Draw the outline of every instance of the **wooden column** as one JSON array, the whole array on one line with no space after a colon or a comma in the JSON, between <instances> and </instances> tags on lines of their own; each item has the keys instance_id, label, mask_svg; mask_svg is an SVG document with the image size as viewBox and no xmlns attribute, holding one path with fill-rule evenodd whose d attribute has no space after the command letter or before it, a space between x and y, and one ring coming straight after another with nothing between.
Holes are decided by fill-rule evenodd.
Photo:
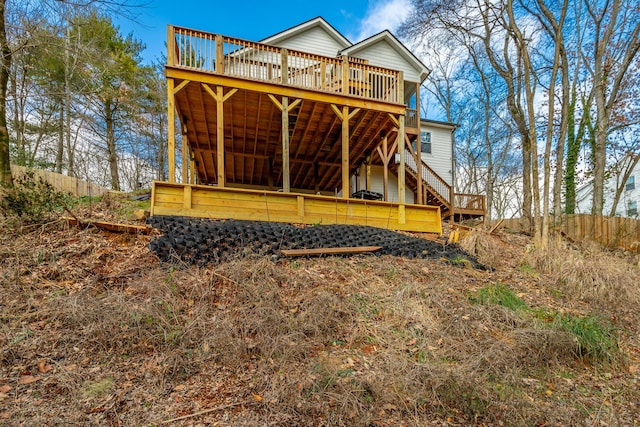
<instances>
[{"instance_id":1,"label":"wooden column","mask_svg":"<svg viewBox=\"0 0 640 427\"><path fill-rule=\"evenodd\" d=\"M224 40L223 36L219 34L215 36L215 72L218 74L224 74Z\"/></svg>"},{"instance_id":2,"label":"wooden column","mask_svg":"<svg viewBox=\"0 0 640 427\"><path fill-rule=\"evenodd\" d=\"M303 101L300 99L295 100L289 104L289 98L283 95L281 103L273 94L268 94L268 96L277 108L279 108L281 112L281 118L282 124L281 128L282 138L282 157L283 171L282 169L283 180L282 187L284 192L290 192L290 146L289 123L289 111L298 106Z\"/></svg>"},{"instance_id":3,"label":"wooden column","mask_svg":"<svg viewBox=\"0 0 640 427\"><path fill-rule=\"evenodd\" d=\"M382 150L384 154L385 158L381 159L383 160L383 197L385 201L389 201L388 198L388 177L389 173L388 166L388 136L385 135L382 142Z\"/></svg>"},{"instance_id":4,"label":"wooden column","mask_svg":"<svg viewBox=\"0 0 640 427\"><path fill-rule=\"evenodd\" d=\"M290 185L290 160L289 149L290 145L289 124L289 106L288 97L283 96L281 105L282 121L282 162L283 190L285 193L289 193L291 188Z\"/></svg>"},{"instance_id":5,"label":"wooden column","mask_svg":"<svg viewBox=\"0 0 640 427\"><path fill-rule=\"evenodd\" d=\"M342 82L342 93L344 94L348 94L349 92L349 63L348 58L345 54L342 59L342 74L341 78Z\"/></svg>"},{"instance_id":6,"label":"wooden column","mask_svg":"<svg viewBox=\"0 0 640 427\"><path fill-rule=\"evenodd\" d=\"M216 98L215 96L216 103L217 123L216 132L217 174L217 183L218 187L224 187L226 175L225 172L225 157L224 134L224 100L223 87L219 85L216 89Z\"/></svg>"},{"instance_id":7,"label":"wooden column","mask_svg":"<svg viewBox=\"0 0 640 427\"><path fill-rule=\"evenodd\" d=\"M418 132L418 137L416 147L416 157L417 191L417 204L424 204L425 202L423 196L424 191L423 190L422 167L421 146L421 133L420 110L420 83L416 83L416 108Z\"/></svg>"},{"instance_id":8,"label":"wooden column","mask_svg":"<svg viewBox=\"0 0 640 427\"><path fill-rule=\"evenodd\" d=\"M398 219L399 223L404 224L405 222L405 215L404 204L406 203L405 194L405 170L406 172L405 163L405 115L401 114L398 118L398 152L399 156L398 179L398 202L400 205L398 213ZM399 102L404 104L404 79L403 74L401 71L398 78L399 84L398 90Z\"/></svg>"},{"instance_id":9,"label":"wooden column","mask_svg":"<svg viewBox=\"0 0 640 427\"><path fill-rule=\"evenodd\" d=\"M202 83L202 86L216 102L216 119L217 123L216 130L216 152L217 184L220 188L225 186L225 157L224 134L224 102L236 93L238 89L232 89L225 95L223 86L216 86L216 93L206 84Z\"/></svg>"},{"instance_id":10,"label":"wooden column","mask_svg":"<svg viewBox=\"0 0 640 427\"><path fill-rule=\"evenodd\" d=\"M342 141L342 181L342 198L350 198L350 170L349 147L349 107L343 105L342 114L342 133L341 137Z\"/></svg>"},{"instance_id":11,"label":"wooden column","mask_svg":"<svg viewBox=\"0 0 640 427\"><path fill-rule=\"evenodd\" d=\"M405 115L399 115L398 120L399 124L398 135L397 134L398 142L399 165L398 168L398 201L401 205L406 203L405 196L405 170L406 172L405 163L405 128L404 124L405 120Z\"/></svg>"},{"instance_id":12,"label":"wooden column","mask_svg":"<svg viewBox=\"0 0 640 427\"><path fill-rule=\"evenodd\" d=\"M174 83L174 79L169 78L167 81L167 98L168 102L167 106L168 110L168 127L167 131L168 133L167 138L168 148L168 180L171 184L175 182L175 104Z\"/></svg>"},{"instance_id":13,"label":"wooden column","mask_svg":"<svg viewBox=\"0 0 640 427\"><path fill-rule=\"evenodd\" d=\"M181 182L184 184L188 183L189 173L189 168L188 139L186 125L183 124L182 129L182 145L181 178L182 178Z\"/></svg>"},{"instance_id":14,"label":"wooden column","mask_svg":"<svg viewBox=\"0 0 640 427\"><path fill-rule=\"evenodd\" d=\"M341 159L342 173L342 190L343 198L350 198L350 176L349 131L349 121L360 111L359 107L350 112L348 106L343 106L341 111L335 104L329 104L334 112L342 122L341 139L342 146L341 153L342 161Z\"/></svg>"},{"instance_id":15,"label":"wooden column","mask_svg":"<svg viewBox=\"0 0 640 427\"><path fill-rule=\"evenodd\" d=\"M189 169L190 174L190 178L189 183L192 184L196 184L195 173L195 155L193 151L189 149L190 163L190 171Z\"/></svg>"}]
</instances>

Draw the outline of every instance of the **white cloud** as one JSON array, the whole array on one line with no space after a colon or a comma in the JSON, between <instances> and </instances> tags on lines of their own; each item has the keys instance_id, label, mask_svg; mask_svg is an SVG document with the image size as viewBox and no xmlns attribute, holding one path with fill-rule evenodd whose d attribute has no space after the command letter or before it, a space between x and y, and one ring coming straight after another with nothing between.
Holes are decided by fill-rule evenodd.
<instances>
[{"instance_id":1,"label":"white cloud","mask_svg":"<svg viewBox=\"0 0 640 427\"><path fill-rule=\"evenodd\" d=\"M395 32L402 22L408 17L411 7L409 0L371 0L365 16L360 23L360 27L357 34L351 38L355 43L380 32L386 29Z\"/></svg>"}]
</instances>

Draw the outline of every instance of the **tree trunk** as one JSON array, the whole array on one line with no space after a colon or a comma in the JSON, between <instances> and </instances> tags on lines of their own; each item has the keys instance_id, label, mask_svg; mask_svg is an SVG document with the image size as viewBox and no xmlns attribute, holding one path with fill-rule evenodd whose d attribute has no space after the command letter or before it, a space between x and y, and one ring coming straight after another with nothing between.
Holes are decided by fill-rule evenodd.
<instances>
[{"instance_id":1,"label":"tree trunk","mask_svg":"<svg viewBox=\"0 0 640 427\"><path fill-rule=\"evenodd\" d=\"M60 111L59 115L57 148L56 152L55 165L55 172L61 175L62 171L63 156L64 146L64 122L65 108L63 103L60 103Z\"/></svg>"},{"instance_id":2,"label":"tree trunk","mask_svg":"<svg viewBox=\"0 0 640 427\"><path fill-rule=\"evenodd\" d=\"M120 191L119 175L118 170L118 160L115 143L115 137L114 122L112 106L112 102L108 99L105 103L106 133L106 137L108 160L111 178L111 185L113 190Z\"/></svg>"},{"instance_id":3,"label":"tree trunk","mask_svg":"<svg viewBox=\"0 0 640 427\"><path fill-rule=\"evenodd\" d=\"M0 53L2 56L2 61L0 64L0 185L10 187L14 184L10 166L9 136L7 127L6 108L6 99L9 74L11 65L12 53L9 47L6 32L5 0L0 0Z\"/></svg>"}]
</instances>

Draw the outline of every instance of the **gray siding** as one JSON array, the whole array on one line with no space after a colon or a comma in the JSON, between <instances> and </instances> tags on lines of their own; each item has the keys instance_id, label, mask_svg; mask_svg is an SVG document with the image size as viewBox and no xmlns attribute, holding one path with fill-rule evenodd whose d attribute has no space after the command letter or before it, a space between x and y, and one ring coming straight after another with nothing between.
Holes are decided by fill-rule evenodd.
<instances>
[{"instance_id":1,"label":"gray siding","mask_svg":"<svg viewBox=\"0 0 640 427\"><path fill-rule=\"evenodd\" d=\"M321 27L315 26L305 31L287 38L287 39L273 44L280 47L331 57L336 57L338 52L344 48Z\"/></svg>"}]
</instances>

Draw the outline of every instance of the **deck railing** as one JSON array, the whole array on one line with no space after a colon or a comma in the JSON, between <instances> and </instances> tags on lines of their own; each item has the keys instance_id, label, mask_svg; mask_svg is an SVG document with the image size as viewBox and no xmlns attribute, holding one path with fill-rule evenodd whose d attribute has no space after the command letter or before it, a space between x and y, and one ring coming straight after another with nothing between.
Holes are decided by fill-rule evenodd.
<instances>
[{"instance_id":1,"label":"deck railing","mask_svg":"<svg viewBox=\"0 0 640 427\"><path fill-rule=\"evenodd\" d=\"M455 193L454 198L454 205L456 210L479 211L485 212L486 208L485 195Z\"/></svg>"},{"instance_id":2,"label":"deck railing","mask_svg":"<svg viewBox=\"0 0 640 427\"><path fill-rule=\"evenodd\" d=\"M448 206L450 205L451 197L450 198L451 190L451 186L423 161L422 162L421 166L422 168L421 173L423 182L429 186L431 191ZM415 159L411 156L406 156L405 161L406 167L417 177L417 168Z\"/></svg>"},{"instance_id":3,"label":"deck railing","mask_svg":"<svg viewBox=\"0 0 640 427\"><path fill-rule=\"evenodd\" d=\"M370 65L359 59L346 57L332 58L204 32L178 27L168 26L168 66L192 69L206 72L327 92L338 93L369 99L393 103L402 103L400 79L400 71Z\"/></svg>"},{"instance_id":4,"label":"deck railing","mask_svg":"<svg viewBox=\"0 0 640 427\"><path fill-rule=\"evenodd\" d=\"M419 119L418 112L416 109L408 108L406 109L405 118L405 127L417 129L419 127L418 122L419 124Z\"/></svg>"}]
</instances>

